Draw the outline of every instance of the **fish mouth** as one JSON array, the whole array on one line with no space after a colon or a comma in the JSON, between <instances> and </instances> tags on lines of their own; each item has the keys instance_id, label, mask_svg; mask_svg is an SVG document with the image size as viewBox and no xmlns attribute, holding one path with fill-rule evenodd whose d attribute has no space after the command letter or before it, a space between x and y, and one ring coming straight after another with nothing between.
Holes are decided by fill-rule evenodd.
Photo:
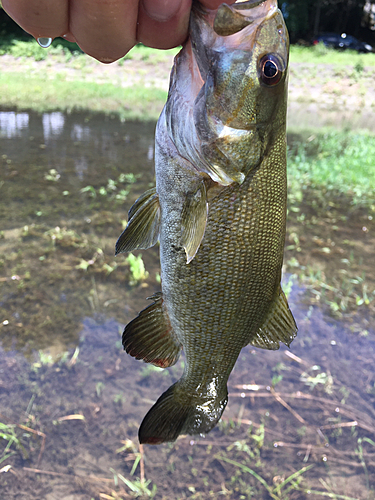
<instances>
[{"instance_id":1,"label":"fish mouth","mask_svg":"<svg viewBox=\"0 0 375 500\"><path fill-rule=\"evenodd\" d=\"M228 36L237 33L246 27L254 23L257 19L261 18L265 21L269 20L278 11L277 0L247 0L230 5L223 3L218 9L213 24L213 28L216 34L220 36Z\"/></svg>"},{"instance_id":2,"label":"fish mouth","mask_svg":"<svg viewBox=\"0 0 375 500\"><path fill-rule=\"evenodd\" d=\"M242 0L244 1L239 1L232 5L232 7L236 10L245 10L253 8L258 6L266 0Z\"/></svg>"}]
</instances>

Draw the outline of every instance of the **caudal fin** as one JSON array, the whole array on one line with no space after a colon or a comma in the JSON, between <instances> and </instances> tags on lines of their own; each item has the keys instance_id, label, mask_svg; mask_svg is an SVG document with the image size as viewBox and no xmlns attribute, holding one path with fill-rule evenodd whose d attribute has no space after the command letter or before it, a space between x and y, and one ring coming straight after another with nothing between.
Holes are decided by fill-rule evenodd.
<instances>
[{"instance_id":1,"label":"caudal fin","mask_svg":"<svg viewBox=\"0 0 375 500\"><path fill-rule=\"evenodd\" d=\"M168 442L175 441L180 434L197 434L208 433L218 422L224 410L227 403L227 391L225 390L224 398L217 398L213 400L202 399L195 395L191 395L187 394L180 381L173 385L165 392L161 396L145 416L139 430L139 442L142 444L160 444L164 442Z\"/></svg>"}]
</instances>

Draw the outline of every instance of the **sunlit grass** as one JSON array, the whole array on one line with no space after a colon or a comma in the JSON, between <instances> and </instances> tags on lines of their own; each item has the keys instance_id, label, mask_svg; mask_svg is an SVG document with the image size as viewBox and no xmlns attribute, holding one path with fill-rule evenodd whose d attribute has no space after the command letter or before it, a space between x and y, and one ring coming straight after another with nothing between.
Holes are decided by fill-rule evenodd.
<instances>
[{"instance_id":1,"label":"sunlit grass","mask_svg":"<svg viewBox=\"0 0 375 500\"><path fill-rule=\"evenodd\" d=\"M308 47L297 45L291 45L290 50L290 57L291 63L303 63L326 64L341 66L354 66L359 63L368 66L375 66L375 53L370 53L362 54L351 50L341 51L325 47L322 43L315 46ZM17 58L22 57L31 58L37 61L44 60L53 56L63 56L68 59L81 56L82 52L78 45L68 42L61 38L56 38L48 49L41 48L32 37L19 40L9 37L3 37L0 41L0 56L6 54L11 55ZM120 66L125 60L145 61L156 64L165 60L172 55L177 54L181 47L178 47L167 50L161 50L155 49L138 44L119 62Z\"/></svg>"},{"instance_id":2,"label":"sunlit grass","mask_svg":"<svg viewBox=\"0 0 375 500\"><path fill-rule=\"evenodd\" d=\"M168 57L176 55L180 51L181 47L178 47L167 50L160 50L147 47L141 44L137 44L128 54L126 54L123 60L132 60L145 61L156 64L160 62L164 62ZM118 63L121 64L121 59Z\"/></svg>"},{"instance_id":3,"label":"sunlit grass","mask_svg":"<svg viewBox=\"0 0 375 500\"><path fill-rule=\"evenodd\" d=\"M156 88L145 88L141 86L136 86L122 88L111 83L100 84L93 82L84 82L76 80L66 81L61 76L55 74L52 78L42 78L42 74L34 76L29 74L26 79L24 73L2 72L0 76L0 106L4 108L21 109L30 109L41 112L54 110L69 111L67 112L87 110L109 114L115 114L125 119L157 119L166 99L166 92Z\"/></svg>"},{"instance_id":4,"label":"sunlit grass","mask_svg":"<svg viewBox=\"0 0 375 500\"><path fill-rule=\"evenodd\" d=\"M53 56L63 56L68 60L82 56L83 52L77 44L69 42L61 38L56 38L48 49L40 47L34 38L30 37L20 40L9 37L2 37L0 40L0 56L7 54L17 58L23 57L33 59L36 61L44 60ZM126 54L123 59L119 61L120 66L125 60L145 61L156 64L164 61L168 58L177 54L181 48L181 46L166 50L160 50L148 47L142 44L138 44ZM89 56L85 55L86 58L91 59Z\"/></svg>"},{"instance_id":5,"label":"sunlit grass","mask_svg":"<svg viewBox=\"0 0 375 500\"><path fill-rule=\"evenodd\" d=\"M375 53L370 53L362 54L355 51L341 51L334 49L325 47L323 43L318 45L309 47L305 47L297 45L292 45L290 48L290 60L291 64L298 63L327 64L338 66L350 66L354 67L359 64L365 66L375 66Z\"/></svg>"}]
</instances>

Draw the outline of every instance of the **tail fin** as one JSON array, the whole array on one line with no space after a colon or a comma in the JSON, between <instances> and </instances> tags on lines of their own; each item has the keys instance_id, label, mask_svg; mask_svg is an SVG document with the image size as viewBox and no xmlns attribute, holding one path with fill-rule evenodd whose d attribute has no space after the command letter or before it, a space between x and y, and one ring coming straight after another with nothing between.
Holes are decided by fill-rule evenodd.
<instances>
[{"instance_id":1,"label":"tail fin","mask_svg":"<svg viewBox=\"0 0 375 500\"><path fill-rule=\"evenodd\" d=\"M193 394L188 394L180 381L173 385L165 392L161 396L145 416L139 430L139 440L141 444L159 444L166 442L175 441L180 434L195 434L208 433L218 422L226 406L228 397L226 388L224 398L217 397L215 400L208 400Z\"/></svg>"}]
</instances>

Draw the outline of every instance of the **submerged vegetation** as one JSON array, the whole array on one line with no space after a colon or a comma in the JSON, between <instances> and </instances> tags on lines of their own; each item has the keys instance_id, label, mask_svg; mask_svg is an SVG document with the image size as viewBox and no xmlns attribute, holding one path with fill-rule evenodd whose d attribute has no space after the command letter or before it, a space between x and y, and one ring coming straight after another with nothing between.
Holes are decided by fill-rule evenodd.
<instances>
[{"instance_id":1,"label":"submerged vegetation","mask_svg":"<svg viewBox=\"0 0 375 500\"><path fill-rule=\"evenodd\" d=\"M330 362L325 359L322 367L309 364L319 356L319 346L310 358L302 358L288 351L272 353L272 358L265 351L244 354L230 381L228 414L207 437L181 437L175 443L157 447L138 446L136 435L138 418L158 388L167 386L178 377L182 367L177 366L171 370L154 370L152 377L144 377L142 365L131 359L124 359L115 346L117 335L113 324L92 322L84 327L83 334L90 337L90 342L83 343L78 360L72 352L55 364L41 356L41 366L36 372L19 359L6 358L7 372L2 383L16 390L12 410L0 415L0 470L3 492L9 492L30 483L40 497L63 483L65 495L84 493L95 499L124 500L128 498L192 499L221 498L231 500L255 499L292 500L296 498L327 498L347 500L374 500L375 443L374 438L375 412L370 408L375 396L370 386L357 385L355 389L349 384L360 371L359 366L345 376L340 372L347 360L339 361L332 374L328 368ZM319 314L298 318L303 339L296 340L295 352L302 354L301 344L311 339L310 352L319 341L345 340L340 333L331 328L326 334L311 331L311 323L320 321ZM106 355L97 357L94 344L106 343ZM126 391L130 400L129 404L117 390L129 384ZM364 389L368 390L369 404L362 399ZM279 375L276 389L272 382L275 373ZM249 360L256 375L248 374ZM373 349L368 353L369 363L374 353ZM0 402L5 398L0 391Z\"/></svg>"}]
</instances>

